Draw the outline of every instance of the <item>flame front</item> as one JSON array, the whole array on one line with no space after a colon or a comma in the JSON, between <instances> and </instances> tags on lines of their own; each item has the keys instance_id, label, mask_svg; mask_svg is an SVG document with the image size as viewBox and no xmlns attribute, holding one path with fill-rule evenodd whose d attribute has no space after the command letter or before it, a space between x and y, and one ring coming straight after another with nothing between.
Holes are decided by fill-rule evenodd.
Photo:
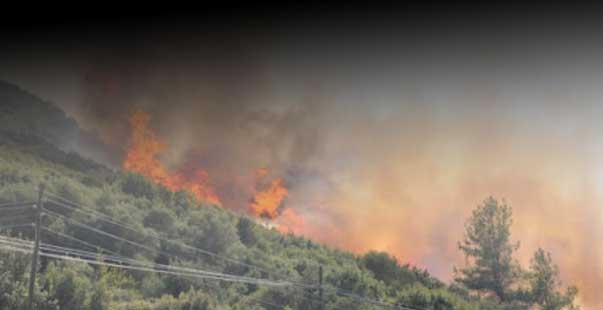
<instances>
[{"instance_id":1,"label":"flame front","mask_svg":"<svg viewBox=\"0 0 603 310\"><path fill-rule=\"evenodd\" d=\"M268 187L265 190L256 192L252 202L250 203L249 208L250 212L256 216L274 219L280 215L279 208L288 194L288 190L284 186L283 180L279 178L272 181ZM256 175L265 175L264 171L256 173Z\"/></svg>"},{"instance_id":2,"label":"flame front","mask_svg":"<svg viewBox=\"0 0 603 310\"><path fill-rule=\"evenodd\" d=\"M149 126L150 117L146 112L138 111L131 116L130 121L132 131L131 142L122 166L125 170L138 173L151 180L156 183L161 184L172 191L185 190L189 191L198 199L205 202L215 204L220 204L220 199L211 185L209 175L203 169L192 167L175 172L171 172L160 162L159 157L165 149L165 145L159 141Z\"/></svg>"},{"instance_id":3,"label":"flame front","mask_svg":"<svg viewBox=\"0 0 603 310\"><path fill-rule=\"evenodd\" d=\"M148 126L149 119L149 115L143 112L137 112L129 119L132 129L130 146L126 153L126 157L123 163L123 168L128 171L136 172L148 178L157 183L164 184L168 181L168 172L158 159L158 157L166 147L158 141L153 132Z\"/></svg>"},{"instance_id":4,"label":"flame front","mask_svg":"<svg viewBox=\"0 0 603 310\"><path fill-rule=\"evenodd\" d=\"M165 151L166 147L157 137L149 125L150 117L146 112L138 111L131 116L130 123L132 128L131 141L122 167L126 170L137 173L156 183L164 186L172 191L186 190L193 194L197 199L211 204L222 205L221 201L211 182L209 174L205 170L201 169L192 161L171 172L160 160L161 154ZM296 211L290 208L283 208L283 203L289 192L282 178L269 179L269 170L265 168L255 170L255 179L251 194L254 196L247 207L248 212L253 215L275 221L278 230L283 233L289 233L302 234L304 225L304 220Z\"/></svg>"}]
</instances>

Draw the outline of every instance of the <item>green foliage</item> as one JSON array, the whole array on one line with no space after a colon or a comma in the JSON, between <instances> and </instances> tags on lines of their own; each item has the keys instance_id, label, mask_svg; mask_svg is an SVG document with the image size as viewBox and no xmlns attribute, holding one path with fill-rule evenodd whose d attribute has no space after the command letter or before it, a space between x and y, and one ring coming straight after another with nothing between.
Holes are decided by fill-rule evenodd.
<instances>
[{"instance_id":1,"label":"green foliage","mask_svg":"<svg viewBox=\"0 0 603 310\"><path fill-rule=\"evenodd\" d=\"M50 296L55 299L59 309L66 310L75 310L87 308L86 302L89 301L88 295L92 288L92 286L90 278L93 272L91 268L82 264L59 264L51 263L47 269L41 281L43 286L48 291Z\"/></svg>"},{"instance_id":2,"label":"green foliage","mask_svg":"<svg viewBox=\"0 0 603 310\"><path fill-rule=\"evenodd\" d=\"M121 185L121 189L127 194L129 194L139 198L145 198L150 200L154 199L156 193L155 189L155 185L141 175L127 172L122 177Z\"/></svg>"},{"instance_id":3,"label":"green foliage","mask_svg":"<svg viewBox=\"0 0 603 310\"><path fill-rule=\"evenodd\" d=\"M346 291L352 292L358 295L374 299L381 299L385 294L385 288L383 284L372 277L370 273L365 270L361 270L359 266L347 266L342 272L328 275L326 280L334 285L332 286L338 287Z\"/></svg>"},{"instance_id":4,"label":"green foliage","mask_svg":"<svg viewBox=\"0 0 603 310\"><path fill-rule=\"evenodd\" d=\"M513 258L513 253L519 248L519 243L510 243L511 209L505 204L499 204L494 198L490 197L474 210L466 226L465 238L459 247L473 264L463 269L457 271L456 282L463 287L453 286L450 290L467 299L468 295L463 292L463 288L485 294L480 294L480 309L511 309L515 310L528 309L559 310L571 310L580 309L573 303L577 293L577 288L569 286L564 294L559 291L561 284L558 279L558 268L553 263L550 254L539 248L532 258L529 271L525 272ZM527 278L527 288L525 282Z\"/></svg>"},{"instance_id":5,"label":"green foliage","mask_svg":"<svg viewBox=\"0 0 603 310\"><path fill-rule=\"evenodd\" d=\"M257 239L254 229L255 225L252 220L246 217L241 217L238 222L237 227L237 231L241 242L247 246L252 246L256 243Z\"/></svg>"},{"instance_id":6,"label":"green foliage","mask_svg":"<svg viewBox=\"0 0 603 310\"><path fill-rule=\"evenodd\" d=\"M174 224L174 220L171 214L164 208L155 208L150 210L148 214L144 217L143 223L145 227L151 227L159 231L166 231L166 232L171 230Z\"/></svg>"},{"instance_id":7,"label":"green foliage","mask_svg":"<svg viewBox=\"0 0 603 310\"><path fill-rule=\"evenodd\" d=\"M397 300L397 304L425 309L443 310L462 309L477 309L477 303L471 303L443 288L435 289L430 289L420 284L415 284L401 292Z\"/></svg>"},{"instance_id":8,"label":"green foliage","mask_svg":"<svg viewBox=\"0 0 603 310\"><path fill-rule=\"evenodd\" d=\"M0 309L20 309L25 308L25 298L27 295L26 285L28 278L27 273L30 262L28 256L20 253L0 252Z\"/></svg>"},{"instance_id":9,"label":"green foliage","mask_svg":"<svg viewBox=\"0 0 603 310\"><path fill-rule=\"evenodd\" d=\"M399 277L400 271L400 267L398 263L394 257L389 256L389 253L372 251L362 257L362 262L365 268L366 268L372 272L376 279L383 281L385 284L390 285L394 283Z\"/></svg>"},{"instance_id":10,"label":"green foliage","mask_svg":"<svg viewBox=\"0 0 603 310\"><path fill-rule=\"evenodd\" d=\"M494 198L490 197L474 210L471 217L465 226L466 231L464 240L458 246L472 264L465 268L459 270L455 280L470 289L495 295L501 301L506 301L511 286L519 277L519 266L512 255L519 248L519 243L511 244L510 235L511 218L512 210L505 204L500 204Z\"/></svg>"},{"instance_id":11,"label":"green foliage","mask_svg":"<svg viewBox=\"0 0 603 310\"><path fill-rule=\"evenodd\" d=\"M214 297L204 292L191 289L191 290L182 293L175 297L167 295L157 299L147 300L143 301L143 300L127 303L120 303L114 304L112 309L118 310L135 309L155 309L178 310L220 310L225 308L219 305Z\"/></svg>"},{"instance_id":12,"label":"green foliage","mask_svg":"<svg viewBox=\"0 0 603 310\"><path fill-rule=\"evenodd\" d=\"M539 309L548 310L577 309L577 306L574 305L574 300L577 294L577 288L573 287L568 287L565 293L561 293L558 291L561 284L558 278L558 267L554 265L550 254L539 248L535 253L531 260L529 276L530 290L530 295L533 302L541 307Z\"/></svg>"}]
</instances>

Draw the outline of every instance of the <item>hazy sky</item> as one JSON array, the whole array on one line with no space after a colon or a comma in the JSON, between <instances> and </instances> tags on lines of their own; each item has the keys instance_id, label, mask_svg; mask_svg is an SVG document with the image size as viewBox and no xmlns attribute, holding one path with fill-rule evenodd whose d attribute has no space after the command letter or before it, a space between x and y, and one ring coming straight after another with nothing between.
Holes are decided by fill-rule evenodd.
<instances>
[{"instance_id":1,"label":"hazy sky","mask_svg":"<svg viewBox=\"0 0 603 310\"><path fill-rule=\"evenodd\" d=\"M475 206L490 195L506 201L514 210L513 237L521 241L518 258L526 265L538 246L550 251L560 267L564 282L578 285L587 310L603 306L598 290L603 283L603 143L602 126L603 65L599 25L576 21L519 22L509 17L490 22L432 23L418 19L359 17L355 15L339 20L322 19L283 23L222 25L218 20L208 24L137 21L120 24L83 24L91 31L60 28L21 38L14 36L0 54L0 76L60 105L85 128L97 130L106 142L125 148L129 131L127 118L139 108L151 113L151 125L169 146L164 162L177 167L192 151L201 155L200 163L218 183L225 184L234 177L264 166L286 181L291 193L286 205L297 210L306 221L302 233L316 239L359 252L374 249L389 251L401 260L423 266L440 278L450 281L453 266L461 266L464 260L457 249L465 220ZM124 153L118 153L112 163L118 165Z\"/></svg>"}]
</instances>

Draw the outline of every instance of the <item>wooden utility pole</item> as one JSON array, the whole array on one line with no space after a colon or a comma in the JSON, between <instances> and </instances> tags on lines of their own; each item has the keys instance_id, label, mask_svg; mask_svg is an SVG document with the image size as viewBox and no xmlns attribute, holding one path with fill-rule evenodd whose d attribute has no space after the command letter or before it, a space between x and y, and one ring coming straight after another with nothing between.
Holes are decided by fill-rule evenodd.
<instances>
[{"instance_id":1,"label":"wooden utility pole","mask_svg":"<svg viewBox=\"0 0 603 310\"><path fill-rule=\"evenodd\" d=\"M320 306L320 310L324 310L323 290L323 267L321 264L319 267L319 296Z\"/></svg>"},{"instance_id":2,"label":"wooden utility pole","mask_svg":"<svg viewBox=\"0 0 603 310\"><path fill-rule=\"evenodd\" d=\"M41 217L42 210L43 204L44 184L40 184L39 187L37 204L34 206L35 228L34 227L35 242L31 264L31 270L29 282L29 291L28 310L33 310L33 304L35 283L36 279L37 268L37 264L39 252L40 235Z\"/></svg>"}]
</instances>

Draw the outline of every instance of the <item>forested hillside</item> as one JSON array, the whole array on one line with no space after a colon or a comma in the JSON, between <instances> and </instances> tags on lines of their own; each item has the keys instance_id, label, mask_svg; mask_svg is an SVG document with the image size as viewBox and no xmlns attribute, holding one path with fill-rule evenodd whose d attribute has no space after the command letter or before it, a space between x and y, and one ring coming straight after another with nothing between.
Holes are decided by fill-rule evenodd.
<instances>
[{"instance_id":1,"label":"forested hillside","mask_svg":"<svg viewBox=\"0 0 603 310\"><path fill-rule=\"evenodd\" d=\"M322 299L325 309L526 309L532 305L554 305L542 309L563 309L572 303L575 291L562 295L556 293L556 272L544 252L537 252L535 266L544 268L545 273L522 273L512 260L513 248L507 247L508 221L498 226L506 237L500 245L490 243L490 250L505 249L504 258L514 269L498 276L524 278L528 289L510 292L516 285L504 278L505 286L496 291L498 283L486 272L499 261L484 260L487 268L478 267L460 271L458 284L448 285L429 275L427 271L402 264L386 253L374 252L358 255L325 246L299 236L285 235L257 223L254 219L211 205L201 203L186 191L172 192L162 186L150 182L140 175L113 170L78 155L58 149L48 128L71 128L77 132L77 124L61 115L65 123L24 123L19 120L40 107L1 102L4 117L14 125L4 127L0 137L0 309L26 309L30 264L35 209L28 203L38 200L39 184L44 184L41 229L41 254L35 286L35 309L321 309L320 267L323 271ZM488 216L502 215L506 221L511 214L489 199L473 216L476 223L488 224ZM478 229L469 233L461 248L469 256L476 256L484 234ZM55 116L54 108L41 108ZM16 207L12 203L27 203Z\"/></svg>"},{"instance_id":2,"label":"forested hillside","mask_svg":"<svg viewBox=\"0 0 603 310\"><path fill-rule=\"evenodd\" d=\"M401 266L385 253L372 253L360 256L319 245L309 240L291 235L286 236L258 225L253 220L214 206L200 204L185 192L172 193L162 187L150 183L141 176L100 169L93 162L41 155L53 150L47 144L23 143L28 137L16 136L14 140L5 136L0 151L0 203L36 201L38 184L42 182L47 185L45 206L49 211L43 218L42 242L50 244L89 251L85 243L95 245L99 254L104 250L137 260L212 271L226 274L299 283L304 286L266 286L256 283L241 283L138 271L123 271L119 268L95 267L87 264L44 259L40 263L41 271L37 280L37 303L40 309L144 309L148 308L187 309L276 309L287 306L293 309L318 309L318 291L312 287L318 285L318 269L321 264L324 268L326 309L378 309L382 307L355 300L360 297L391 303L422 303L457 309L469 309L472 305L448 290L445 285L424 271L408 266ZM0 305L3 309L22 309L26 300L29 255L2 251L0 260L2 275ZM3 226L31 223L31 213L29 209L3 210L0 219ZM32 226L2 229L4 234L32 239ZM100 234L86 226L119 236L128 242ZM107 217L128 226L131 230L106 221ZM75 237L83 242L77 242L60 235ZM354 299L343 294L355 294Z\"/></svg>"}]
</instances>

